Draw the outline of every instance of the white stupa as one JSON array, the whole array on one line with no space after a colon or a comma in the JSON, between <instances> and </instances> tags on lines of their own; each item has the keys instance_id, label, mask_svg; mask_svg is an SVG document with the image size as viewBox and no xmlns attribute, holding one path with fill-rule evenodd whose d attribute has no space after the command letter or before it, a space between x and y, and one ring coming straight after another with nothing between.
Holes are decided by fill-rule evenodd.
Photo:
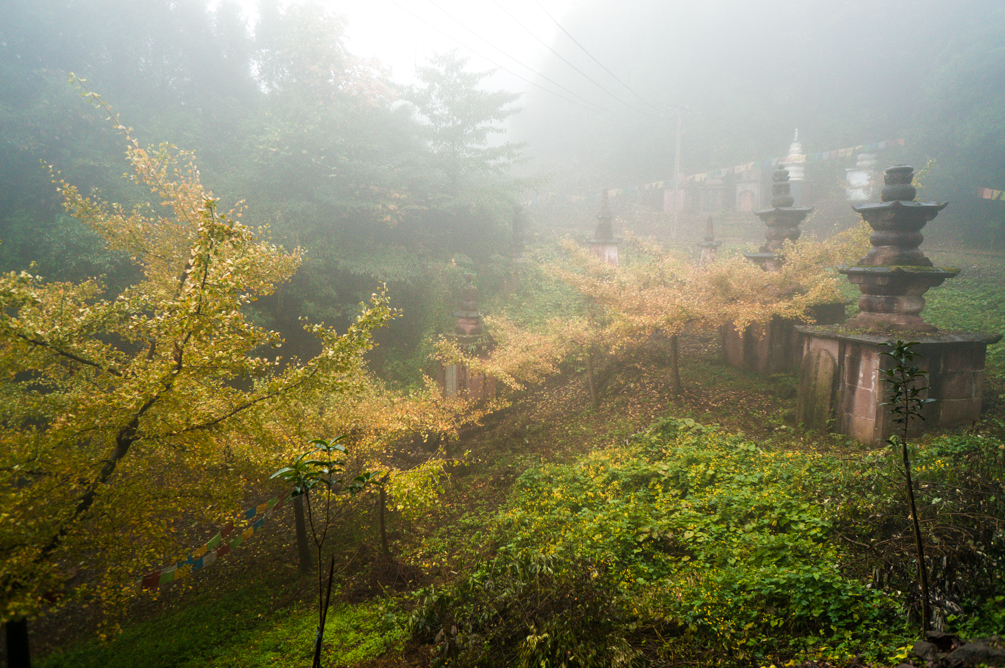
<instances>
[{"instance_id":1,"label":"white stupa","mask_svg":"<svg viewBox=\"0 0 1005 668\"><path fill-rule=\"evenodd\" d=\"M799 141L798 128L796 128L793 141L790 145L789 152L785 162L789 175L790 182L795 181L803 182L804 176L806 155L802 153L802 147Z\"/></svg>"}]
</instances>

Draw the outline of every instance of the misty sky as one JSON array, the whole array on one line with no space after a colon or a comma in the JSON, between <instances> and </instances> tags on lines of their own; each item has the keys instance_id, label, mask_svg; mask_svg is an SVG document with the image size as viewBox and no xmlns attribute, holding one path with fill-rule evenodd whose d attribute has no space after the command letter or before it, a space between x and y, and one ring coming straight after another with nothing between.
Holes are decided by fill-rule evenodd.
<instances>
[{"instance_id":1,"label":"misty sky","mask_svg":"<svg viewBox=\"0 0 1005 668\"><path fill-rule=\"evenodd\" d=\"M536 76L524 66L538 69L547 50L542 42L552 45L558 29L548 14L560 21L579 0L487 0L369 0L365 2L342 0L323 0L323 5L347 18L347 46L352 54L363 57L376 57L392 69L392 79L402 83L412 83L415 63L422 65L433 53L457 48L462 55L471 58L470 69L480 71L497 69L496 75L486 83L489 88L524 92L530 85L502 68L508 69L523 78L533 80ZM257 0L240 0L247 14L254 22Z\"/></svg>"}]
</instances>

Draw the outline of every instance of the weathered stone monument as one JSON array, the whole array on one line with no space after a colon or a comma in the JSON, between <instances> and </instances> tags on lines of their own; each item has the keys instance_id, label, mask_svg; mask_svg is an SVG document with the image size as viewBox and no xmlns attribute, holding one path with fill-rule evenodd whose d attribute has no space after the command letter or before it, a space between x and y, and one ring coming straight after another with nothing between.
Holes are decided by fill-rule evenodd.
<instances>
[{"instance_id":1,"label":"weathered stone monument","mask_svg":"<svg viewBox=\"0 0 1005 668\"><path fill-rule=\"evenodd\" d=\"M608 190L603 190L601 208L597 217L598 221L593 238L586 239L592 253L605 262L614 266L619 266L619 258L618 247L622 240L613 236L612 219L608 202Z\"/></svg>"},{"instance_id":2,"label":"weathered stone monument","mask_svg":"<svg viewBox=\"0 0 1005 668\"><path fill-rule=\"evenodd\" d=\"M486 351L490 343L484 333L482 326L482 316L478 310L477 297L477 289L472 283L472 275L465 275L465 283L461 290L460 308L451 314L458 319L454 331L454 338L459 347L464 351L478 354ZM437 366L437 381L443 395L447 397L462 395L474 400L487 400L495 397L496 387L494 378L483 374L472 373L466 366L457 364L444 365L440 362Z\"/></svg>"},{"instance_id":3,"label":"weathered stone monument","mask_svg":"<svg viewBox=\"0 0 1005 668\"><path fill-rule=\"evenodd\" d=\"M790 191L796 206L802 206L805 201L805 166L806 156L802 151L802 146L799 140L798 128L795 128L794 137L789 149L789 153L784 160L784 164L787 166L790 185Z\"/></svg>"},{"instance_id":4,"label":"weathered stone monument","mask_svg":"<svg viewBox=\"0 0 1005 668\"><path fill-rule=\"evenodd\" d=\"M793 206L795 201L790 190L791 186L789 172L785 166L780 164L772 176L772 191L771 208L755 211L755 215L766 225L766 243L760 247L759 252L744 254L747 258L759 264L768 271L777 270L780 266L779 253L786 240L796 241L801 235L800 225L814 209Z\"/></svg>"},{"instance_id":5,"label":"weathered stone monument","mask_svg":"<svg viewBox=\"0 0 1005 668\"><path fill-rule=\"evenodd\" d=\"M795 329L796 321L773 317L768 323L750 326L740 331L728 324L723 331L723 348L727 363L737 368L747 368L764 375L798 371L803 352L802 335ZM744 254L748 259L758 264L766 271L777 271L781 266L782 260L780 252L786 240L795 241L802 235L799 226L814 209L793 206L794 199L790 191L789 172L784 165L780 165L773 175L771 208L754 212L766 225L766 243L760 247L758 252ZM817 323L836 323L844 320L844 305L839 303L816 306L812 314Z\"/></svg>"},{"instance_id":6,"label":"weathered stone monument","mask_svg":"<svg viewBox=\"0 0 1005 668\"><path fill-rule=\"evenodd\" d=\"M980 417L986 347L1002 337L981 333L940 331L921 317L925 292L960 273L958 269L935 267L919 248L923 240L922 230L948 203L914 202L916 190L912 184L913 168L902 164L886 170L881 202L852 206L873 228L870 253L855 265L839 269L862 292L859 301L860 314L839 327L818 325L798 328L805 336L797 416L807 428L835 430L867 443L880 444L893 433L889 412L883 405L887 393L880 372L893 364L883 343L900 338L919 342L916 351L922 356L921 367L928 372L927 400L922 412L925 420L914 425L915 429L968 425Z\"/></svg>"},{"instance_id":7,"label":"weathered stone monument","mask_svg":"<svg viewBox=\"0 0 1005 668\"><path fill-rule=\"evenodd\" d=\"M713 218L709 216L706 222L706 232L703 241L696 243L701 249L701 254L699 260L699 266L703 266L710 263L714 262L717 249L724 242L715 240L714 225Z\"/></svg>"}]
</instances>

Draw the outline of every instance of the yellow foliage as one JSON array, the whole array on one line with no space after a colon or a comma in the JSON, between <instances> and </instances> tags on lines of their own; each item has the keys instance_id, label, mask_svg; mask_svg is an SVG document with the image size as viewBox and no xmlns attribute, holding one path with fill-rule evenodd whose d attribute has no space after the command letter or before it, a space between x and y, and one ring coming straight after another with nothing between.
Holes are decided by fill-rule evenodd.
<instances>
[{"instance_id":1,"label":"yellow foliage","mask_svg":"<svg viewBox=\"0 0 1005 668\"><path fill-rule=\"evenodd\" d=\"M259 351L282 346L280 334L253 325L242 309L258 296L268 294L295 272L302 254L281 250L238 221L239 210L219 213L216 199L202 187L191 155L166 144L151 150L141 148L114 116L115 127L124 135L134 180L146 188L161 207L144 204L131 210L80 194L76 187L55 178L67 212L103 236L110 248L126 252L137 265L141 279L118 295L107 295L98 280L54 284L26 272L0 275L0 557L0 621L41 612L44 600L76 586L64 573L81 566L92 577L87 589L111 607L134 593L131 583L146 570L182 556L189 546L180 542L177 523L220 519L239 509L247 482L268 475L280 449L273 441L251 438L256 415L320 387L335 393L351 391L363 385L362 356L371 346L371 332L394 316L383 294L377 294L344 336L321 326L307 326L322 342L322 353L310 362L286 364Z\"/></svg>"},{"instance_id":2,"label":"yellow foliage","mask_svg":"<svg viewBox=\"0 0 1005 668\"><path fill-rule=\"evenodd\" d=\"M619 267L611 266L568 238L560 244L570 260L565 266L550 265L547 270L589 299L588 317L550 321L544 331L524 331L502 317L484 318L495 345L486 357L468 354L447 338L438 342L436 357L442 364L462 364L475 373L491 375L512 389L519 390L557 372L560 361L570 355L581 355L595 348L616 350L640 344L657 331L674 336L691 327L712 332L729 323L741 328L779 316L809 322L811 307L841 299L840 280L833 268L861 257L868 248L869 227L863 223L824 241L787 242L781 253L783 261L780 271L766 272L739 254L698 269L682 255L664 250L656 242L629 237L626 244L630 250Z\"/></svg>"}]
</instances>

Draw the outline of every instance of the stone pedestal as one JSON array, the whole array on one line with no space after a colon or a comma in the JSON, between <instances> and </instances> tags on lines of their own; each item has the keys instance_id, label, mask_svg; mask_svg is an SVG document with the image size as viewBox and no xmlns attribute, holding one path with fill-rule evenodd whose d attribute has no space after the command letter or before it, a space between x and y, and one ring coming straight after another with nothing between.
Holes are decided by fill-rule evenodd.
<instances>
[{"instance_id":1,"label":"stone pedestal","mask_svg":"<svg viewBox=\"0 0 1005 668\"><path fill-rule=\"evenodd\" d=\"M798 372L804 348L803 336L797 329L798 321L775 317L766 324L749 326L741 332L731 325L727 325L722 331L722 344L726 361L732 367L750 370L762 375ZM841 303L817 305L810 310L817 324L841 324L845 319L845 305Z\"/></svg>"},{"instance_id":2,"label":"stone pedestal","mask_svg":"<svg viewBox=\"0 0 1005 668\"><path fill-rule=\"evenodd\" d=\"M877 334L826 326L802 326L795 328L803 335L803 354L796 420L808 429L843 433L864 443L880 446L895 432L887 405L888 389L879 371L893 367L893 358L883 354L891 349L884 344L897 334ZM928 373L925 397L932 400L923 406L924 421L912 421L911 429L914 434L933 429L968 426L979 418L984 378L986 347L1002 339L1000 334L938 332L930 334L909 333L910 340L919 342L914 351L920 354L919 366Z\"/></svg>"},{"instance_id":3,"label":"stone pedestal","mask_svg":"<svg viewBox=\"0 0 1005 668\"><path fill-rule=\"evenodd\" d=\"M494 377L483 374L473 374L466 366L453 364L449 365L437 364L437 382L444 397L452 397L461 394L474 401L492 400L496 395L496 381Z\"/></svg>"}]
</instances>

